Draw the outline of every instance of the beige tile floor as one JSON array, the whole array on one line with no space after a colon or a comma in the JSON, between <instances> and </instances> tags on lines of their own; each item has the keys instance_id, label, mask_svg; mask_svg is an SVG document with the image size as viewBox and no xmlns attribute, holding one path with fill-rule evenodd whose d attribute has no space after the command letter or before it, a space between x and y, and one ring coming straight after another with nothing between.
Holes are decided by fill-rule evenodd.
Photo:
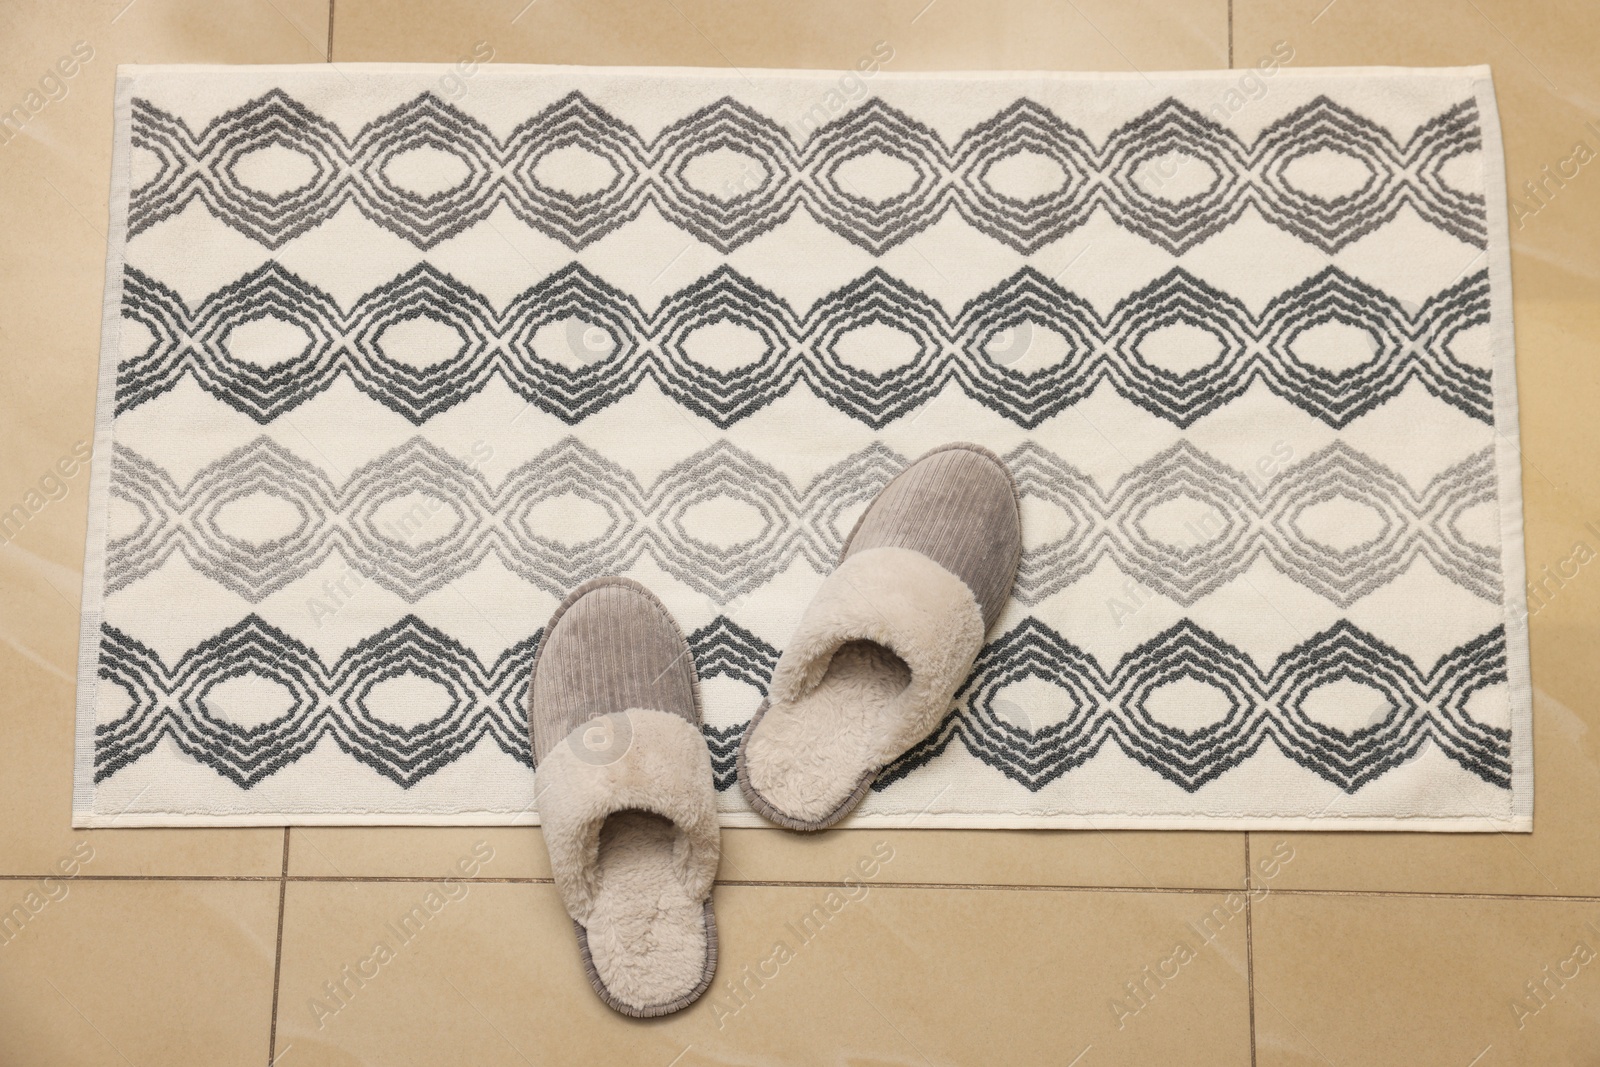
<instances>
[{"instance_id":1,"label":"beige tile floor","mask_svg":"<svg viewBox=\"0 0 1600 1067\"><path fill-rule=\"evenodd\" d=\"M738 1063L999 1064L1600 1064L1600 966L1578 944L1600 948L1600 572L1583 572L1532 619L1538 787L1532 836L855 831L802 840L763 830L730 831L717 903L726 945L717 986L696 1008L668 1020L631 1024L603 1010L585 986L534 830L72 830L68 824L72 697L86 494L81 476L0 553L0 910L38 893L45 906L0 952L0 1064L9 1065ZM76 41L89 42L95 57L0 155L0 504L8 504L90 431L103 263L113 71L118 62L456 61L487 41L498 61L848 67L878 39L894 44L896 68L1145 69L1245 67L1285 40L1297 65L1492 63L1498 87L1513 190L1584 141L1598 148L1600 6L1577 0L1206 0L906 0L894 2L467 0L404 4L379 0L16 0L0 9L0 110L15 104ZM1600 177L1583 172L1512 232L1530 570L1563 557L1600 517L1600 289ZM481 842L494 852L480 875L370 979L349 978L390 923L427 895L431 881ZM857 857L885 843L895 854L866 896L849 904L769 979L750 979L787 927L821 903ZM1194 949L1170 980L1150 980L1182 941ZM1148 991L1138 1012L1112 1010L1130 982Z\"/></svg>"}]
</instances>

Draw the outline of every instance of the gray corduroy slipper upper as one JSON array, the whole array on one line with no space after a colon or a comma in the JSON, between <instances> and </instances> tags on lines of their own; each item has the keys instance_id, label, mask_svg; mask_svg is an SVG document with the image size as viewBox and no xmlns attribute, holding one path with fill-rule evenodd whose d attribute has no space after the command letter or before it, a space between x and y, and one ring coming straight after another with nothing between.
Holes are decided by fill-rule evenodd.
<instances>
[{"instance_id":1,"label":"gray corduroy slipper upper","mask_svg":"<svg viewBox=\"0 0 1600 1067\"><path fill-rule=\"evenodd\" d=\"M973 444L952 444L926 454L891 481L866 510L847 541L840 562L811 603L775 668L768 697L745 730L738 755L738 779L749 804L766 819L795 830L819 830L838 822L856 806L882 768L928 735L940 722L1010 594L1021 551L1019 499L1011 475L997 455Z\"/></svg>"},{"instance_id":2,"label":"gray corduroy slipper upper","mask_svg":"<svg viewBox=\"0 0 1600 1067\"><path fill-rule=\"evenodd\" d=\"M663 605L638 582L609 576L583 583L562 603L545 629L530 682L530 725L535 757L539 812L557 890L575 925L586 974L604 1003L621 1013L640 1018L668 1014L692 1004L709 985L716 968L717 938L710 897L720 851L713 772L700 726L697 681L687 643Z\"/></svg>"}]
</instances>

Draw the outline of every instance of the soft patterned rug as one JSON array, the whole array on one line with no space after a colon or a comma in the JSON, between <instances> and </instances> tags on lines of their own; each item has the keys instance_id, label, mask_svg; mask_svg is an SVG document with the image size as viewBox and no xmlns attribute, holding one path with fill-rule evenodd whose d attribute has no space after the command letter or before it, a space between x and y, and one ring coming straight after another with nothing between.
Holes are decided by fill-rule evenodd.
<instances>
[{"instance_id":1,"label":"soft patterned rug","mask_svg":"<svg viewBox=\"0 0 1600 1067\"><path fill-rule=\"evenodd\" d=\"M1008 458L1023 492L1026 549L1014 599L944 725L886 772L854 821L892 825L1531 829L1530 703L1503 161L1488 70L1279 70L1241 93L1238 71L1167 75L897 75L874 56L853 73L480 67L470 78L432 67L127 68L120 74L103 354L85 588L75 804L77 825L528 822L537 819L524 699L540 627L568 588L595 574L626 573L659 593L691 637L726 821L753 823L734 786L733 752L777 654L862 507L907 459L949 440L978 441Z\"/></svg>"}]
</instances>

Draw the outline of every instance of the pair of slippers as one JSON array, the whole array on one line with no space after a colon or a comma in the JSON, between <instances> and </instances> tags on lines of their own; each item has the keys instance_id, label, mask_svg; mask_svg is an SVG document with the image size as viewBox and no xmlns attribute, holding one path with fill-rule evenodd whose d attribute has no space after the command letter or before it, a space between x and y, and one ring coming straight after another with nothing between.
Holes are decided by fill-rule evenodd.
<instances>
[{"instance_id":1,"label":"pair of slippers","mask_svg":"<svg viewBox=\"0 0 1600 1067\"><path fill-rule=\"evenodd\" d=\"M717 965L717 932L710 898L721 852L713 772L700 725L698 682L687 642L662 603L639 583L606 576L582 584L561 604L544 631L530 685L530 719L541 821L558 893L574 924L586 973L601 999L618 1012L641 1019L676 1012L694 1002L710 985ZM1012 477L997 456L973 444L954 444L930 452L902 471L871 503L846 540L839 564L810 603L774 671L767 697L744 732L737 763L739 786L753 809L779 826L805 831L825 829L850 814L883 768L928 735L941 721L1010 594L1021 550L1019 501Z\"/></svg>"}]
</instances>

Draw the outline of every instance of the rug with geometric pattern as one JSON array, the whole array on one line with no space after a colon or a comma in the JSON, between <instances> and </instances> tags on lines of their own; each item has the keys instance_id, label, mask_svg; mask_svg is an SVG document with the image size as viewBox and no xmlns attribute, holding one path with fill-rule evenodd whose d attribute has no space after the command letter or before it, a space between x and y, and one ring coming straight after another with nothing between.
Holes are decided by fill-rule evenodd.
<instances>
[{"instance_id":1,"label":"rug with geometric pattern","mask_svg":"<svg viewBox=\"0 0 1600 1067\"><path fill-rule=\"evenodd\" d=\"M976 441L1006 458L1022 492L1025 546L1014 595L942 725L883 772L852 822L892 826L1530 830L1532 815L1531 709L1503 152L1488 68L1228 71L1170 74L907 74L884 44L848 73L506 66L128 67L119 72L111 225L85 584L74 806L76 826L537 822L525 698L542 626L567 590L596 574L625 573L659 594L690 639L725 823L759 826L735 787L734 753L778 654L867 501L911 458L950 440Z\"/></svg>"}]
</instances>

